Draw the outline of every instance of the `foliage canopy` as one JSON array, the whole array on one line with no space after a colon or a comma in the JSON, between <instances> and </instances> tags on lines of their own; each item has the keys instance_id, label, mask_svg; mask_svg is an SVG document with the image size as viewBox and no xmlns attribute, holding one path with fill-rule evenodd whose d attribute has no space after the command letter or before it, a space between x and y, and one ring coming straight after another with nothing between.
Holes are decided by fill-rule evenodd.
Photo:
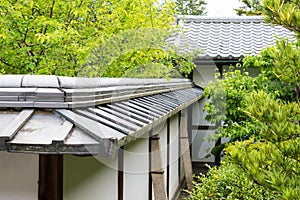
<instances>
[{"instance_id":1,"label":"foliage canopy","mask_svg":"<svg viewBox=\"0 0 300 200\"><path fill-rule=\"evenodd\" d=\"M173 31L174 17L174 4L168 1L163 6L152 0L128 0L120 1L112 0L108 1L104 0L95 1L91 0L53 0L49 1L43 0L2 0L0 7L0 61L1 73L36 74L53 74L71 76L122 76L134 68L153 63L168 62L168 69L175 67L171 61L185 56L177 54L172 47L167 51L165 38ZM190 71L193 65L187 62L182 64L182 71ZM132 39L138 39L141 44L134 48L125 47L130 44L135 44ZM141 35L146 31L154 33L151 37L147 34ZM106 58L97 59L102 56Z\"/></svg>"}]
</instances>

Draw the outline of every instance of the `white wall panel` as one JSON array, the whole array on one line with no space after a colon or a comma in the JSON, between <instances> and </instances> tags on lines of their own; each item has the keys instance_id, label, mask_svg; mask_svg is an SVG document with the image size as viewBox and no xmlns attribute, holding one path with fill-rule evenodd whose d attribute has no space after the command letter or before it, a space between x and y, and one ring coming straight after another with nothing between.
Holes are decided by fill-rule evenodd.
<instances>
[{"instance_id":1,"label":"white wall panel","mask_svg":"<svg viewBox=\"0 0 300 200\"><path fill-rule=\"evenodd\" d=\"M192 106L192 125L199 125L202 120L203 122L203 118L205 117L202 117L206 114L203 113L203 103L201 108L200 106L200 103L199 101L195 103ZM203 99L202 100L203 102Z\"/></svg>"},{"instance_id":2,"label":"white wall panel","mask_svg":"<svg viewBox=\"0 0 300 200\"><path fill-rule=\"evenodd\" d=\"M213 141L209 140L210 135L213 134L214 134L214 130L194 130L192 133L194 140L193 139L192 150L192 161L203 162L214 162L214 158L215 159L213 155L210 155L211 151L215 144L215 141Z\"/></svg>"},{"instance_id":3,"label":"white wall panel","mask_svg":"<svg viewBox=\"0 0 300 200\"><path fill-rule=\"evenodd\" d=\"M205 125L210 126L214 124L212 124L205 119L205 118L207 114L207 112L205 111L203 111L205 104L208 101L206 100L208 99L204 98L199 101L199 109L197 110L198 109L193 109L193 125Z\"/></svg>"},{"instance_id":4,"label":"white wall panel","mask_svg":"<svg viewBox=\"0 0 300 200\"><path fill-rule=\"evenodd\" d=\"M176 194L176 190L178 189L179 185L178 167L179 157L179 120L178 122L179 115L177 114L170 119L170 162L169 160L170 165L169 167L170 171L169 173L170 177L169 190L169 196L172 197Z\"/></svg>"},{"instance_id":5,"label":"white wall panel","mask_svg":"<svg viewBox=\"0 0 300 200\"><path fill-rule=\"evenodd\" d=\"M149 180L149 153L148 155L149 147L149 138L142 138L144 139L139 139L130 144L125 147L124 156L124 200L144 199L148 199L148 192L149 186L148 188Z\"/></svg>"},{"instance_id":6,"label":"white wall panel","mask_svg":"<svg viewBox=\"0 0 300 200\"><path fill-rule=\"evenodd\" d=\"M0 175L1 179L0 186L0 200L37 200L38 196L38 155L22 154L15 154L4 152L0 152Z\"/></svg>"},{"instance_id":7,"label":"white wall panel","mask_svg":"<svg viewBox=\"0 0 300 200\"><path fill-rule=\"evenodd\" d=\"M64 157L64 200L103 200L101 199L110 200L116 200L118 195L117 190L117 173L118 175L117 166L117 157L111 160L100 160L93 157L78 157L69 155Z\"/></svg>"},{"instance_id":8,"label":"white wall panel","mask_svg":"<svg viewBox=\"0 0 300 200\"><path fill-rule=\"evenodd\" d=\"M197 65L197 66L193 72L193 80L196 85L202 86L206 86L208 82L212 81L213 83L215 80L216 66L212 65Z\"/></svg>"}]
</instances>

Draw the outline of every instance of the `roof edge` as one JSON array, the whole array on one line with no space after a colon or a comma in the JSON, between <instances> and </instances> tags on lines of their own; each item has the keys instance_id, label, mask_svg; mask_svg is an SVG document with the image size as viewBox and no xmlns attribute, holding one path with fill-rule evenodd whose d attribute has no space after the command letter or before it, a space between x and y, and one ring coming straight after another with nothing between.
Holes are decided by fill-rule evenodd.
<instances>
[{"instance_id":1,"label":"roof edge","mask_svg":"<svg viewBox=\"0 0 300 200\"><path fill-rule=\"evenodd\" d=\"M225 22L264 22L264 17L260 16L242 16L224 17L217 17L207 16L189 15L177 15L176 17L176 21L184 20L186 22L192 22L190 21L199 22L212 22L216 23Z\"/></svg>"}]
</instances>

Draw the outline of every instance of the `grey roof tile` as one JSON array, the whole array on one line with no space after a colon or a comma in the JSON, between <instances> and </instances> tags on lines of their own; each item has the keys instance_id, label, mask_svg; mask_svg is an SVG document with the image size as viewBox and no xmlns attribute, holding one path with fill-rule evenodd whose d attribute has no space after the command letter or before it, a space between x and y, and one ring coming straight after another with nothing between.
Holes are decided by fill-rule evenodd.
<instances>
[{"instance_id":1,"label":"grey roof tile","mask_svg":"<svg viewBox=\"0 0 300 200\"><path fill-rule=\"evenodd\" d=\"M22 88L18 87L12 88L0 87L0 96L24 96L28 95L33 96L37 88Z\"/></svg>"},{"instance_id":2,"label":"grey roof tile","mask_svg":"<svg viewBox=\"0 0 300 200\"><path fill-rule=\"evenodd\" d=\"M57 76L53 75L24 75L22 82L22 87L44 87L55 88L59 88L59 84Z\"/></svg>"},{"instance_id":3,"label":"grey roof tile","mask_svg":"<svg viewBox=\"0 0 300 200\"><path fill-rule=\"evenodd\" d=\"M84 132L84 131L77 127L75 127L71 132L69 136L66 138L65 143L67 145L90 145L95 144L99 145L99 142L95 139Z\"/></svg>"},{"instance_id":4,"label":"grey roof tile","mask_svg":"<svg viewBox=\"0 0 300 200\"><path fill-rule=\"evenodd\" d=\"M33 108L34 106L34 102L32 101L0 101L0 108L12 108L10 107L19 108Z\"/></svg>"},{"instance_id":5,"label":"grey roof tile","mask_svg":"<svg viewBox=\"0 0 300 200\"><path fill-rule=\"evenodd\" d=\"M52 108L69 108L69 104L66 102L50 102L52 101L44 102L40 101L39 103L39 101L35 101L33 104L33 107L38 108L49 108L47 109Z\"/></svg>"},{"instance_id":6,"label":"grey roof tile","mask_svg":"<svg viewBox=\"0 0 300 200\"><path fill-rule=\"evenodd\" d=\"M214 17L192 16L178 16L177 20L179 25L183 30L183 34L179 34L173 38L173 42L183 51L186 52L198 49L199 50L203 50L199 56L200 59L215 58L221 58L225 59L232 58L238 58L246 54L250 54L253 55L259 53L263 48L276 44L276 36L283 38L287 37L291 41L295 41L295 37L294 33L280 26L272 26L264 22L261 17L238 17L224 18Z\"/></svg>"},{"instance_id":7,"label":"grey roof tile","mask_svg":"<svg viewBox=\"0 0 300 200\"><path fill-rule=\"evenodd\" d=\"M5 128L0 132L0 150L6 149L5 148L5 142L12 139L18 132L27 122L30 118L34 112L34 110L32 109L24 109L11 121L9 123L5 124Z\"/></svg>"},{"instance_id":8,"label":"grey roof tile","mask_svg":"<svg viewBox=\"0 0 300 200\"><path fill-rule=\"evenodd\" d=\"M61 115L65 118L73 123L78 127L83 130L89 135L95 139L99 141L103 140L104 139L110 139L114 140L115 139L119 139L125 137L125 135L113 129L95 121L76 113L69 110L63 109L57 109L56 112Z\"/></svg>"},{"instance_id":9,"label":"grey roof tile","mask_svg":"<svg viewBox=\"0 0 300 200\"><path fill-rule=\"evenodd\" d=\"M21 87L22 81L24 75L6 75L4 76L0 76L0 87L7 88L15 87L16 88Z\"/></svg>"},{"instance_id":10,"label":"grey roof tile","mask_svg":"<svg viewBox=\"0 0 300 200\"><path fill-rule=\"evenodd\" d=\"M10 110L0 110L0 137L4 136L3 130L4 131L6 129L7 125L11 123L18 115L19 113L18 111Z\"/></svg>"},{"instance_id":11,"label":"grey roof tile","mask_svg":"<svg viewBox=\"0 0 300 200\"><path fill-rule=\"evenodd\" d=\"M68 133L71 129L69 125L64 123L63 119L57 117L50 112L48 111L44 111L46 112L38 112L33 115L28 121L20 130L16 136L10 141L10 143L21 144L51 144L53 140L56 141L58 140L63 141L62 137L66 137Z\"/></svg>"},{"instance_id":12,"label":"grey roof tile","mask_svg":"<svg viewBox=\"0 0 300 200\"><path fill-rule=\"evenodd\" d=\"M58 76L58 78L60 85L61 88L96 88L98 84L98 81L100 81L100 78L92 78L70 77L66 77Z\"/></svg>"}]
</instances>

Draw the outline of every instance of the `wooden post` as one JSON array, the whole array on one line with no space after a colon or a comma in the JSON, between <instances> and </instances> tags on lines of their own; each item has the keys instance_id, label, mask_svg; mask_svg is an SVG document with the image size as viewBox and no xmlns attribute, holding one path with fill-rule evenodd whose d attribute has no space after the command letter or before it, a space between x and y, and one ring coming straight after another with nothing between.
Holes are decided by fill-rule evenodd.
<instances>
[{"instance_id":1,"label":"wooden post","mask_svg":"<svg viewBox=\"0 0 300 200\"><path fill-rule=\"evenodd\" d=\"M160 144L159 139L160 139L158 135L157 135L150 137L151 143L151 177L153 185L154 193L154 199L165 200L169 199L167 197L164 176L163 174L164 172L162 168L162 164L160 148Z\"/></svg>"},{"instance_id":2,"label":"wooden post","mask_svg":"<svg viewBox=\"0 0 300 200\"><path fill-rule=\"evenodd\" d=\"M63 198L63 156L61 155L44 155L40 154L39 157L39 177L38 196L38 200L62 200Z\"/></svg>"},{"instance_id":3,"label":"wooden post","mask_svg":"<svg viewBox=\"0 0 300 200\"><path fill-rule=\"evenodd\" d=\"M193 187L193 182L192 184L193 178L192 163L191 163L189 138L188 135L187 122L186 115L182 113L181 112L180 123L180 144L182 151L183 155L183 162L184 172L188 190L191 190Z\"/></svg>"},{"instance_id":4,"label":"wooden post","mask_svg":"<svg viewBox=\"0 0 300 200\"><path fill-rule=\"evenodd\" d=\"M215 165L219 166L221 161L221 155L219 154L217 155L215 155ZM215 147L219 145L221 145L221 138L218 138L216 142L215 143ZM221 127L221 122L217 122L216 125L216 126L215 130L220 127Z\"/></svg>"},{"instance_id":5,"label":"wooden post","mask_svg":"<svg viewBox=\"0 0 300 200\"><path fill-rule=\"evenodd\" d=\"M120 148L118 152L118 200L123 200L124 198L124 146Z\"/></svg>"}]
</instances>

